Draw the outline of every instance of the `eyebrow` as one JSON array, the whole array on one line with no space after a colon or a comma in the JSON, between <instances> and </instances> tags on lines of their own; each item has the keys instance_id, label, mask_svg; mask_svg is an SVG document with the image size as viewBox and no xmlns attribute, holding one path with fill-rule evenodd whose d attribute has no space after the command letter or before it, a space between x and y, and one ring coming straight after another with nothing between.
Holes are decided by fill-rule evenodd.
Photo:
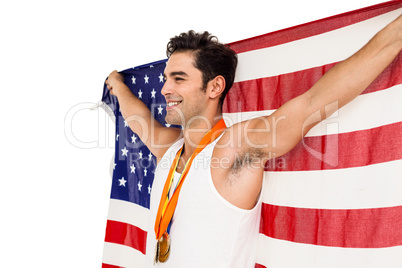
<instances>
[{"instance_id":1,"label":"eyebrow","mask_svg":"<svg viewBox=\"0 0 402 268\"><path fill-rule=\"evenodd\" d=\"M182 71L175 71L177 72L172 72L168 75L173 76L188 76L188 74ZM164 73L164 77L167 77L166 74L167 73Z\"/></svg>"}]
</instances>

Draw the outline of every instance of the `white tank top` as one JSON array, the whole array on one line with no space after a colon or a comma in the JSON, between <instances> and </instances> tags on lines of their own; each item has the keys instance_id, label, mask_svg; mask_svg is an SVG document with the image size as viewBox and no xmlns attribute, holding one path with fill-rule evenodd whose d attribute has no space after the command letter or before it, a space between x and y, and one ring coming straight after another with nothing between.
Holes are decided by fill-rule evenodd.
<instances>
[{"instance_id":1,"label":"white tank top","mask_svg":"<svg viewBox=\"0 0 402 268\"><path fill-rule=\"evenodd\" d=\"M176 209L174 214L170 231L171 243L171 250L169 259L164 263L155 265L166 268L197 267L203 268L210 267L254 267L257 250L257 243L259 230L261 203L261 197L254 209L248 210L240 209L227 201L219 194L213 184L210 168L211 156L217 139L196 156L182 186ZM147 259L149 267L153 267L156 242L154 226L157 210L164 185L172 162L177 152L183 144L183 139L179 141L169 148L156 168L155 177L152 188L150 208L150 222L147 237Z\"/></svg>"}]
</instances>

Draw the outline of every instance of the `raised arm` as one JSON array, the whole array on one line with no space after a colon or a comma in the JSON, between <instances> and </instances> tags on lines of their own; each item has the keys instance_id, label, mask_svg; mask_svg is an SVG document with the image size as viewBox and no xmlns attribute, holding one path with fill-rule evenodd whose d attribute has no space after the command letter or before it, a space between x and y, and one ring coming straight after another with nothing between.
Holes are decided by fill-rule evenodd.
<instances>
[{"instance_id":1,"label":"raised arm","mask_svg":"<svg viewBox=\"0 0 402 268\"><path fill-rule=\"evenodd\" d=\"M402 48L402 15L377 34L361 49L351 57L335 66L326 74L305 94L311 106L310 112L320 109L323 119L329 116L338 109L351 101L367 88L383 71L394 59L400 52ZM330 107L332 102L338 102L338 107Z\"/></svg>"},{"instance_id":2,"label":"raised arm","mask_svg":"<svg viewBox=\"0 0 402 268\"><path fill-rule=\"evenodd\" d=\"M248 129L267 129L267 125L271 127L268 136L267 132L255 133L251 131L247 138L253 142L250 144L268 145L263 149L264 155L268 154L278 156L285 154L293 148L314 125L327 118L337 110L355 98L371 84L376 78L394 59L400 52L402 48L402 16L399 17L374 36L367 44L352 56L342 62L339 63L330 70L308 91L285 104L269 117L258 119L248 123Z\"/></svg>"},{"instance_id":3,"label":"raised arm","mask_svg":"<svg viewBox=\"0 0 402 268\"><path fill-rule=\"evenodd\" d=\"M158 159L163 156L163 155L170 145L178 139L181 133L180 129L172 128L168 128L161 125L158 121L154 119L148 107L131 92L124 82L123 76L116 71L113 71L106 81L107 86L111 94L117 96L119 103L121 112L125 120L128 124L132 131L136 133L144 143L157 158Z\"/></svg>"}]
</instances>

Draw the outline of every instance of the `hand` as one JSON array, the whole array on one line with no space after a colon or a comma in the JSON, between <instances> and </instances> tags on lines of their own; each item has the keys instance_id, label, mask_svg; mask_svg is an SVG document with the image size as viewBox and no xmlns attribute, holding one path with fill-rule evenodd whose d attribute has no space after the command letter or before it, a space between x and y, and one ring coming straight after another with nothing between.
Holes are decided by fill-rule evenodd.
<instances>
[{"instance_id":1,"label":"hand","mask_svg":"<svg viewBox=\"0 0 402 268\"><path fill-rule=\"evenodd\" d=\"M117 96L115 95L119 92L116 92L118 88L117 86L119 83L123 83L124 85L124 79L123 75L114 70L115 71L111 72L105 82L107 86L107 87L110 91L111 94Z\"/></svg>"}]
</instances>

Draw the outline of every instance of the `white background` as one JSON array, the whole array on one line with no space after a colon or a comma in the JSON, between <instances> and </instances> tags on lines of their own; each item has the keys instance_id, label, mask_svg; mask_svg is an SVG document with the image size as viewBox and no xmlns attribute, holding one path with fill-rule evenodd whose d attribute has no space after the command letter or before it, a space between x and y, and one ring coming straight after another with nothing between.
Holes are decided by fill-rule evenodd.
<instances>
[{"instance_id":1,"label":"white background","mask_svg":"<svg viewBox=\"0 0 402 268\"><path fill-rule=\"evenodd\" d=\"M190 29L198 31L208 30L225 43L247 38L382 2L377 0L346 0L329 1L323 0L229 1L207 0L193 1L97 1L40 1L10 1L0 4L1 41L0 46L1 134L0 238L2 267L101 267L101 262L111 180L109 169L114 150L114 130L112 122L102 110L92 111L88 109L100 100L102 93L103 81L113 69L120 70L165 58L165 46L170 37Z\"/></svg>"}]
</instances>

